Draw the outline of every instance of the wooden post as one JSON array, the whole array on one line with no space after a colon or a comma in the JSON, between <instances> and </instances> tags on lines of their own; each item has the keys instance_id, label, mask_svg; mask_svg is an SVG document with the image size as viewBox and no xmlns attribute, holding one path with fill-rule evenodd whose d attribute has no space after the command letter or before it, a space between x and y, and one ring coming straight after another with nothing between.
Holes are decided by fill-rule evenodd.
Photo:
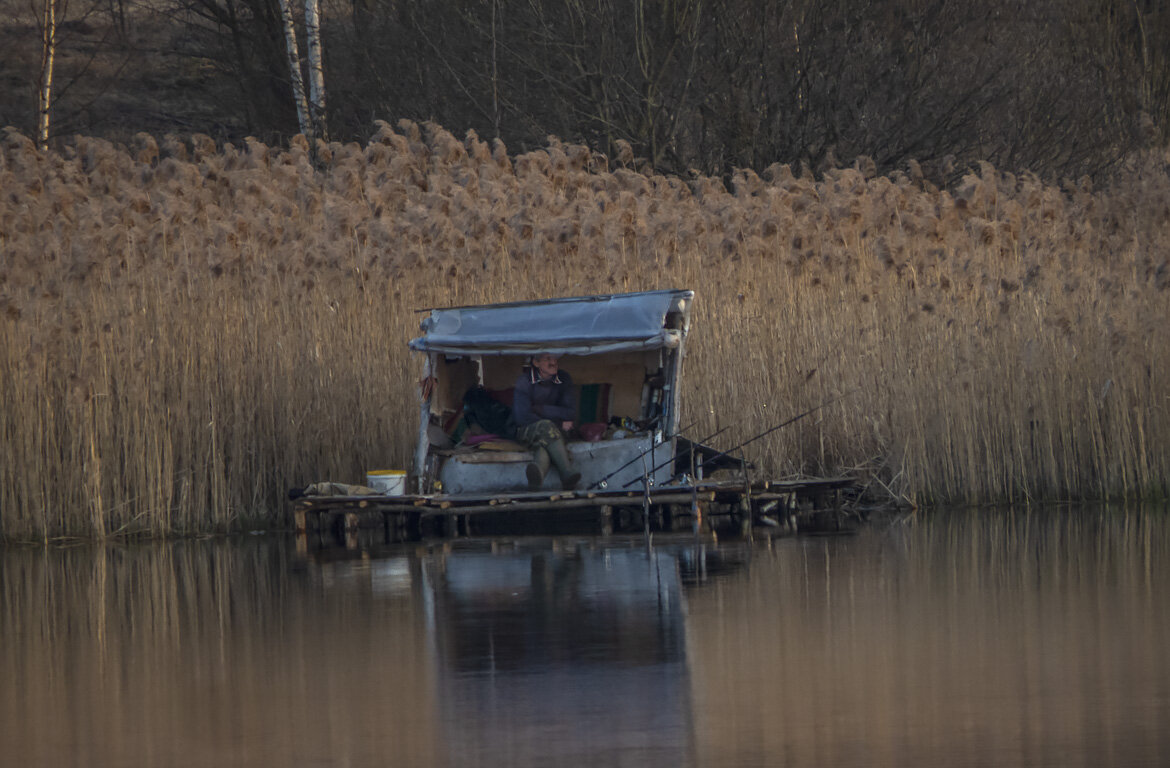
<instances>
[{"instance_id":1,"label":"wooden post","mask_svg":"<svg viewBox=\"0 0 1170 768\"><path fill-rule=\"evenodd\" d=\"M414 465L416 492L421 493L428 493L432 491L431 484L432 478L428 474L427 467L428 445L428 430L430 411L434 387L434 376L437 366L434 353L427 355L425 363L419 405L419 423L416 446L414 457Z\"/></svg>"},{"instance_id":2,"label":"wooden post","mask_svg":"<svg viewBox=\"0 0 1170 768\"><path fill-rule=\"evenodd\" d=\"M740 500L740 534L750 541L752 537L753 511L752 506L752 494L750 477L748 471L746 459L741 452L741 471L743 475L744 487L743 494Z\"/></svg>"},{"instance_id":3,"label":"wooden post","mask_svg":"<svg viewBox=\"0 0 1170 768\"><path fill-rule=\"evenodd\" d=\"M651 507L649 485L649 477L645 465L645 461L643 458L643 503L642 507L644 535L649 537L650 533L650 517Z\"/></svg>"}]
</instances>

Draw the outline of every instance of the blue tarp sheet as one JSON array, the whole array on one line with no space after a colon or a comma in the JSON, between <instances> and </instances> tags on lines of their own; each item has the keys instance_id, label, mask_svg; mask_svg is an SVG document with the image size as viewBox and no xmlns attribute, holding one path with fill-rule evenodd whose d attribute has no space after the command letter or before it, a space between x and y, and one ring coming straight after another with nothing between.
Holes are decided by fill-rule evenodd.
<instances>
[{"instance_id":1,"label":"blue tarp sheet","mask_svg":"<svg viewBox=\"0 0 1170 768\"><path fill-rule=\"evenodd\" d=\"M417 351L485 355L519 354L543 351L559 354L587 354L677 347L686 330L693 293L688 290L655 291L432 310L421 326L424 335L411 341L410 348ZM679 313L682 322L665 328L667 314Z\"/></svg>"}]
</instances>

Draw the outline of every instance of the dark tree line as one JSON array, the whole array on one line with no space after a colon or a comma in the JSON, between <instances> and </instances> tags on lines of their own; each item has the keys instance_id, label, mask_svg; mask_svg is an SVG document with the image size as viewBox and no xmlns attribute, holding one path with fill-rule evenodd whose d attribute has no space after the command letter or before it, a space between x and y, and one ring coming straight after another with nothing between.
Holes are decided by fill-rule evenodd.
<instances>
[{"instance_id":1,"label":"dark tree line","mask_svg":"<svg viewBox=\"0 0 1170 768\"><path fill-rule=\"evenodd\" d=\"M762 169L775 162L805 163L814 169L868 155L880 170L903 168L914 158L942 177L977 160L1054 176L1104 172L1133 149L1170 138L1170 5L1156 0L761 0L347 0L322 6L328 129L333 139L364 139L376 119L433 120L457 133L474 128L482 137L501 137L512 150L543 146L549 133L617 154L618 141L629 142L645 164L668 173L724 173L735 167ZM165 0L149 14L110 4L112 22L149 24L152 38L169 35L167 66L200 67L205 80L185 95L197 94L220 120L207 126L182 113L182 94L157 96L175 112L177 130L201 130L231 141L248 134L277 141L297 130L278 0Z\"/></svg>"}]
</instances>

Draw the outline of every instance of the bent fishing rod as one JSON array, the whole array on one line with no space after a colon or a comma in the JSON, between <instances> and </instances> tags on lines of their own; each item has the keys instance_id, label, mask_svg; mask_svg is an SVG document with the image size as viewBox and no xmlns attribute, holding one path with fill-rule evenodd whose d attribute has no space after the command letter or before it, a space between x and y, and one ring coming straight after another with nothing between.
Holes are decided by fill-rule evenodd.
<instances>
[{"instance_id":1,"label":"bent fishing rod","mask_svg":"<svg viewBox=\"0 0 1170 768\"><path fill-rule=\"evenodd\" d=\"M857 391L856 389L837 396L765 430L735 446L710 457L699 464L695 469L700 469L709 463L725 456L763 437L804 418L813 413ZM643 473L647 476L660 469L669 465L674 460L671 459ZM640 480L637 478L628 482L621 487L625 488Z\"/></svg>"}]
</instances>

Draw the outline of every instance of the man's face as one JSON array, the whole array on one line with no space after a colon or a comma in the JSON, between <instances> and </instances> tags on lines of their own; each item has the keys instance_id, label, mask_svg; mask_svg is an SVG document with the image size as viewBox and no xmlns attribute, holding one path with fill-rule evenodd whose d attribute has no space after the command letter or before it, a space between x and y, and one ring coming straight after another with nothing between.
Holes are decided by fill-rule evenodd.
<instances>
[{"instance_id":1,"label":"man's face","mask_svg":"<svg viewBox=\"0 0 1170 768\"><path fill-rule=\"evenodd\" d=\"M555 376L559 370L558 359L557 355L547 354L540 354L535 359L535 365L542 378L551 378Z\"/></svg>"}]
</instances>

